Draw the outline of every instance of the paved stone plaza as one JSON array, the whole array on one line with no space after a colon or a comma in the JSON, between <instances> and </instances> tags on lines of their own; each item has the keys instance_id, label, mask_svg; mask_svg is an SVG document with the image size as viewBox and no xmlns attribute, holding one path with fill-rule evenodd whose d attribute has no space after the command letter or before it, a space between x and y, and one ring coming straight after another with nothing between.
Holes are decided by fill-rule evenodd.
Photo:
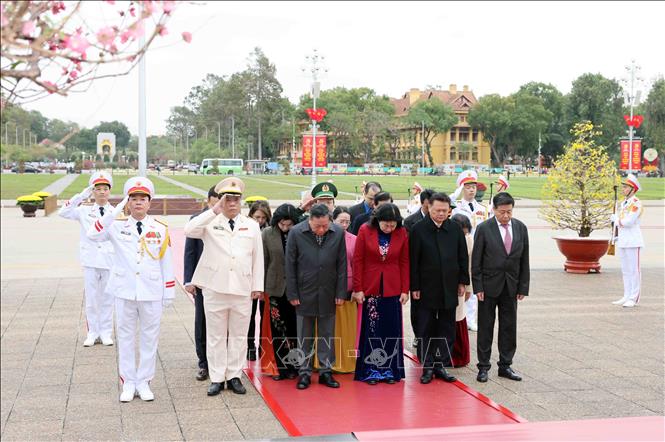
<instances>
[{"instance_id":1,"label":"paved stone plaza","mask_svg":"<svg viewBox=\"0 0 665 442\"><path fill-rule=\"evenodd\" d=\"M116 347L82 347L86 332L83 304L83 282L77 258L78 226L57 216L23 219L19 209L11 208L0 210L2 226L1 365L1 440L174 440L278 438L288 436L246 378L248 394L240 397L225 390L219 397L206 397L207 382L195 381L196 359L193 341L193 306L182 291L163 317L156 376L152 384L156 399L149 404L138 400L120 405ZM513 367L525 377L520 383L497 377L495 367L490 373L490 383L476 383L474 366L451 371L466 384L531 421L580 419L602 417L663 415L664 325L663 217L665 210L662 202L650 202L642 222L647 247L642 256L643 286L639 307L629 310L609 304L623 293L618 257L603 257L603 273L591 275L569 275L562 271L562 259L550 237L554 234L537 218L535 209L516 207L516 215L531 227L531 296L520 305L518 350ZM165 217L173 227L183 226L187 216ZM475 360L475 333L471 333L472 365Z\"/></svg>"}]
</instances>

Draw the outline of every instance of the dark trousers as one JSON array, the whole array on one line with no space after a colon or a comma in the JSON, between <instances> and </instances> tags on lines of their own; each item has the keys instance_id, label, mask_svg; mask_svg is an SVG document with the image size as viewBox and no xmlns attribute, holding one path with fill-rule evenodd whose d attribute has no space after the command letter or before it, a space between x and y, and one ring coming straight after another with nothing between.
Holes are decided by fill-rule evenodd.
<instances>
[{"instance_id":1,"label":"dark trousers","mask_svg":"<svg viewBox=\"0 0 665 442\"><path fill-rule=\"evenodd\" d=\"M254 299L252 302L252 308L247 338L248 338L248 350L252 349L256 349L255 338L256 328L255 321L256 323L255 316L256 318L258 300ZM260 318L259 331L263 320L263 317L261 316ZM263 301L261 301L261 312L263 312Z\"/></svg>"},{"instance_id":2,"label":"dark trousers","mask_svg":"<svg viewBox=\"0 0 665 442\"><path fill-rule=\"evenodd\" d=\"M334 332L335 324L335 314L327 316L304 316L296 315L298 342L298 348L301 350L298 365L300 375L306 374L311 376L313 368L314 342L316 336L316 352L319 362L319 374L330 373L335 362Z\"/></svg>"},{"instance_id":3,"label":"dark trousers","mask_svg":"<svg viewBox=\"0 0 665 442\"><path fill-rule=\"evenodd\" d=\"M484 301L478 301L478 321L477 346L478 368L488 370L491 366L490 362L496 313L498 307L499 325L498 338L499 360L498 364L499 368L506 368L511 365L516 351L517 331L517 300L515 295L510 295L505 285L500 295L494 298L485 296Z\"/></svg>"},{"instance_id":4,"label":"dark trousers","mask_svg":"<svg viewBox=\"0 0 665 442\"><path fill-rule=\"evenodd\" d=\"M456 326L455 313L456 308L448 309L432 309L419 305L417 309L416 318L416 336L419 340L418 351L418 358L422 363L424 368L431 369L437 366L442 368L451 365L451 355L454 343Z\"/></svg>"},{"instance_id":5,"label":"dark trousers","mask_svg":"<svg viewBox=\"0 0 665 442\"><path fill-rule=\"evenodd\" d=\"M194 297L195 311L195 329L194 327L196 352L198 359L198 364L199 368L208 369L208 365L206 351L206 324L204 306L204 298L201 290L197 288L196 291L196 296Z\"/></svg>"},{"instance_id":6,"label":"dark trousers","mask_svg":"<svg viewBox=\"0 0 665 442\"><path fill-rule=\"evenodd\" d=\"M419 304L419 300L411 299L410 302L410 316L411 324L414 335L417 339L418 336L417 331L417 311ZM416 343L418 342L417 340Z\"/></svg>"}]
</instances>

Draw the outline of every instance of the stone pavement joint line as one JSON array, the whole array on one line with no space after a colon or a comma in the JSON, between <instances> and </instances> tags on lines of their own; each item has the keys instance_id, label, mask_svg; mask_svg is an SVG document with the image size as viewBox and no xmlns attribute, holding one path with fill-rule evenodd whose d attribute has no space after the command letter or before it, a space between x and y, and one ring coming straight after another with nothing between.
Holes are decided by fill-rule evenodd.
<instances>
[{"instance_id":1,"label":"stone pavement joint line","mask_svg":"<svg viewBox=\"0 0 665 442\"><path fill-rule=\"evenodd\" d=\"M42 191L51 193L52 194L60 194L71 184L78 178L79 174L68 174L47 186Z\"/></svg>"}]
</instances>

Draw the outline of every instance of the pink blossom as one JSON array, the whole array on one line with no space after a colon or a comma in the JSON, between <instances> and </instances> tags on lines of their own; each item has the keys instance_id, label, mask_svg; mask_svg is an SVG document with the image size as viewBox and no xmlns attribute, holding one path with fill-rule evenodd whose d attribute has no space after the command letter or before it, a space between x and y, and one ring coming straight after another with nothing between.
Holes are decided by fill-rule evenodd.
<instances>
[{"instance_id":1,"label":"pink blossom","mask_svg":"<svg viewBox=\"0 0 665 442\"><path fill-rule=\"evenodd\" d=\"M72 70L69 74L69 78L73 80L75 80L78 76L78 72L76 70Z\"/></svg>"},{"instance_id":2,"label":"pink blossom","mask_svg":"<svg viewBox=\"0 0 665 442\"><path fill-rule=\"evenodd\" d=\"M116 37L116 31L111 27L106 27L102 28L97 32L96 36L98 41L103 47L107 47L112 44Z\"/></svg>"},{"instance_id":3,"label":"pink blossom","mask_svg":"<svg viewBox=\"0 0 665 442\"><path fill-rule=\"evenodd\" d=\"M106 0L104 1L110 5L115 5L115 1L113 0Z\"/></svg>"},{"instance_id":4,"label":"pink blossom","mask_svg":"<svg viewBox=\"0 0 665 442\"><path fill-rule=\"evenodd\" d=\"M42 81L43 85L46 86L47 91L48 89L49 94L51 94L57 90L57 88L55 84L49 81Z\"/></svg>"},{"instance_id":5,"label":"pink blossom","mask_svg":"<svg viewBox=\"0 0 665 442\"><path fill-rule=\"evenodd\" d=\"M5 27L9 22L6 16L5 15L5 7L7 6L3 2L0 8L0 23L2 27Z\"/></svg>"},{"instance_id":6,"label":"pink blossom","mask_svg":"<svg viewBox=\"0 0 665 442\"><path fill-rule=\"evenodd\" d=\"M90 45L86 38L79 33L69 36L66 40L68 49L81 55L82 57L85 56L87 50Z\"/></svg>"},{"instance_id":7,"label":"pink blossom","mask_svg":"<svg viewBox=\"0 0 665 442\"><path fill-rule=\"evenodd\" d=\"M60 1L56 1L58 2L53 2L51 6L51 10L52 14L57 15L57 14L65 9L65 5L64 2Z\"/></svg>"},{"instance_id":8,"label":"pink blossom","mask_svg":"<svg viewBox=\"0 0 665 442\"><path fill-rule=\"evenodd\" d=\"M192 39L192 35L190 32L184 31L186 32L182 32L182 37L185 42L190 43Z\"/></svg>"},{"instance_id":9,"label":"pink blossom","mask_svg":"<svg viewBox=\"0 0 665 442\"><path fill-rule=\"evenodd\" d=\"M156 8L155 4L151 1L149 0L145 0L147 1L142 2L143 11L142 15L146 17L152 15L156 9Z\"/></svg>"},{"instance_id":10,"label":"pink blossom","mask_svg":"<svg viewBox=\"0 0 665 442\"><path fill-rule=\"evenodd\" d=\"M33 21L25 21L27 22L23 23L22 30L22 34L25 36L31 36L35 29L35 22Z\"/></svg>"},{"instance_id":11,"label":"pink blossom","mask_svg":"<svg viewBox=\"0 0 665 442\"><path fill-rule=\"evenodd\" d=\"M164 12L164 13L169 14L175 9L176 3L175 1L163 1L162 4L162 8Z\"/></svg>"},{"instance_id":12,"label":"pink blossom","mask_svg":"<svg viewBox=\"0 0 665 442\"><path fill-rule=\"evenodd\" d=\"M121 34L121 43L125 43L129 40L135 40L139 37L143 35L145 31L144 24L143 20L139 20L131 26Z\"/></svg>"},{"instance_id":13,"label":"pink blossom","mask_svg":"<svg viewBox=\"0 0 665 442\"><path fill-rule=\"evenodd\" d=\"M168 31L166 27L164 26L159 26L158 29L158 34L163 37L164 35L165 37L168 33Z\"/></svg>"}]
</instances>

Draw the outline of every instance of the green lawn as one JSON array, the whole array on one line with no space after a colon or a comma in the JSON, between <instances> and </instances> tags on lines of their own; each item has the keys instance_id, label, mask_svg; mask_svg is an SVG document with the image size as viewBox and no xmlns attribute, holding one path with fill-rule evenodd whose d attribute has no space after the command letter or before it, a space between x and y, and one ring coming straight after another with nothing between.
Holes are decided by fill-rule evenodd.
<instances>
[{"instance_id":1,"label":"green lawn","mask_svg":"<svg viewBox=\"0 0 665 442\"><path fill-rule=\"evenodd\" d=\"M41 190L59 179L65 176L61 174L0 174L0 175L0 199L14 199L20 196L33 193Z\"/></svg>"},{"instance_id":2,"label":"green lawn","mask_svg":"<svg viewBox=\"0 0 665 442\"><path fill-rule=\"evenodd\" d=\"M160 195L181 195L192 196L196 198L201 198L200 196L173 184L165 182L156 176L151 176L149 177L155 186L156 193ZM90 175L86 174L81 174L74 182L64 190L58 198L67 199L80 192L88 186ZM123 174L119 175L114 174L113 177L114 185L112 191L112 195L122 195L124 184L132 175Z\"/></svg>"},{"instance_id":3,"label":"green lawn","mask_svg":"<svg viewBox=\"0 0 665 442\"><path fill-rule=\"evenodd\" d=\"M363 180L375 180L380 182L385 190L390 192L394 199L407 199L408 192L415 180L423 186L450 193L455 189L456 177L446 176L409 177L395 176L337 176L319 175L317 181L332 179L340 192L359 194L361 185ZM259 175L259 176L241 176L246 185L245 195L261 195L271 199L299 199L301 190L308 188L311 181L311 176L283 176ZM511 177L511 187L509 191L515 198L541 199L541 189L547 178L535 176L531 177ZM665 199L665 178L639 178L643 188L638 195L642 199ZM171 178L204 190L208 189L223 178L218 176L200 176L176 175ZM486 194L489 197L489 183L496 180L496 176L491 177L483 176L479 179L488 186ZM339 199L352 199L351 195L341 194Z\"/></svg>"}]
</instances>

